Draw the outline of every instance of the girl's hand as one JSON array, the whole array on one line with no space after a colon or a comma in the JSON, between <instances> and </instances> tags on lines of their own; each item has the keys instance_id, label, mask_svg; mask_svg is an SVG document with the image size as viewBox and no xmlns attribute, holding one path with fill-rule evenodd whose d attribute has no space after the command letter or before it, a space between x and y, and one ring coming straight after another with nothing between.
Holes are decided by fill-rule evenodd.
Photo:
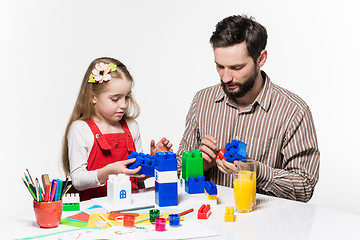
<instances>
[{"instance_id":1,"label":"girl's hand","mask_svg":"<svg viewBox=\"0 0 360 240\"><path fill-rule=\"evenodd\" d=\"M102 168L98 170L97 175L98 179L102 185L103 184L104 184L109 175L114 174L120 174L120 173L128 175L132 177L145 177L145 175L143 174L136 174L141 168L141 166L136 167L138 168L133 169L129 169L128 170L127 165L132 163L136 161L135 157L134 159L122 160L124 161L119 161L109 164Z\"/></svg>"},{"instance_id":2,"label":"girl's hand","mask_svg":"<svg viewBox=\"0 0 360 240\"><path fill-rule=\"evenodd\" d=\"M156 152L161 152L172 151L171 147L174 145L168 140L169 139L163 138L155 145L155 141L153 140L151 140L150 147L150 153L151 155L155 155Z\"/></svg>"}]
</instances>

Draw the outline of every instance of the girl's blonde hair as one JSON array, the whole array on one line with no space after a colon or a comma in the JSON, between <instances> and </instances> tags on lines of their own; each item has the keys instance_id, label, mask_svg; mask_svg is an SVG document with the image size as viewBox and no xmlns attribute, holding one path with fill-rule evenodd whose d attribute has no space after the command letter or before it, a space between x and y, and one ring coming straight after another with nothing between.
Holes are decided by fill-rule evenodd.
<instances>
[{"instance_id":1,"label":"girl's blonde hair","mask_svg":"<svg viewBox=\"0 0 360 240\"><path fill-rule=\"evenodd\" d=\"M82 81L78 97L66 128L62 144L62 165L65 175L69 175L70 171L69 163L68 148L68 143L67 136L71 125L74 121L79 120L87 121L91 119L91 117L96 115L93 102L92 103L93 96L99 95L104 89L107 83L106 81L99 83L89 83L89 78L91 73L97 63L103 63L107 64L112 63L117 66L116 71L110 72L111 78L118 78L130 80L134 84L133 78L127 69L125 65L118 60L113 58L105 57L101 57L103 58L98 58L92 61L87 70ZM129 106L127 110L124 115L124 119L135 119L140 113L140 108L139 106L131 94L130 95L129 102Z\"/></svg>"}]
</instances>

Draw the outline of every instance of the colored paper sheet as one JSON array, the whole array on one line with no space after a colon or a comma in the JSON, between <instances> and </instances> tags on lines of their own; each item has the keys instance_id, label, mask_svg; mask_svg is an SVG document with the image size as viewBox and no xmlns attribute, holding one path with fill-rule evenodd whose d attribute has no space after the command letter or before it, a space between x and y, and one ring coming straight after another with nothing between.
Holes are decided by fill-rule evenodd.
<instances>
[{"instance_id":1,"label":"colored paper sheet","mask_svg":"<svg viewBox=\"0 0 360 240\"><path fill-rule=\"evenodd\" d=\"M88 223L89 222L80 221L76 220L76 221L69 219L71 220L67 219L62 219L60 222L60 224L69 225L67 226L72 226L76 227L83 228L87 227Z\"/></svg>"},{"instance_id":2,"label":"colored paper sheet","mask_svg":"<svg viewBox=\"0 0 360 240\"><path fill-rule=\"evenodd\" d=\"M89 214L88 214L84 212L80 212L80 213L67 217L66 219L78 220L81 221L88 222L89 218Z\"/></svg>"}]
</instances>

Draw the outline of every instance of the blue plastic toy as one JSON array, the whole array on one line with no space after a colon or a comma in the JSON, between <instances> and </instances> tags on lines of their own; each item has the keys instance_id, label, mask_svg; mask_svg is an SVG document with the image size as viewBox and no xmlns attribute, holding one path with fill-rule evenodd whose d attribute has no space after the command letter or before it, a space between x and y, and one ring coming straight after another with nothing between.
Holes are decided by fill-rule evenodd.
<instances>
[{"instance_id":1,"label":"blue plastic toy","mask_svg":"<svg viewBox=\"0 0 360 240\"><path fill-rule=\"evenodd\" d=\"M185 191L190 194L193 194L204 193L204 189L205 177L203 176L200 176L196 177L189 177L187 182L186 180L185 183Z\"/></svg>"},{"instance_id":2,"label":"blue plastic toy","mask_svg":"<svg viewBox=\"0 0 360 240\"><path fill-rule=\"evenodd\" d=\"M134 169L138 167L139 166L141 166L141 169L135 174L144 174L145 176L154 177L155 167L155 157L150 155L151 154L138 153L134 151L128 156L127 160L128 159L136 158L136 160L134 163L127 165L128 169Z\"/></svg>"},{"instance_id":3,"label":"blue plastic toy","mask_svg":"<svg viewBox=\"0 0 360 240\"><path fill-rule=\"evenodd\" d=\"M206 181L204 185L205 191L210 195L217 195L217 188L216 184L212 181Z\"/></svg>"},{"instance_id":4,"label":"blue plastic toy","mask_svg":"<svg viewBox=\"0 0 360 240\"><path fill-rule=\"evenodd\" d=\"M247 145L244 143L240 141L236 140L232 140L231 143L227 143L225 146L225 150L226 150L223 155L226 159L227 161L232 163L236 160L245 160L247 156L246 147Z\"/></svg>"},{"instance_id":5,"label":"blue plastic toy","mask_svg":"<svg viewBox=\"0 0 360 240\"><path fill-rule=\"evenodd\" d=\"M170 151L164 153L162 152L157 152L155 156L155 202L159 207L172 206L178 206L178 188L177 184L178 180L177 175L177 163L176 154Z\"/></svg>"}]
</instances>

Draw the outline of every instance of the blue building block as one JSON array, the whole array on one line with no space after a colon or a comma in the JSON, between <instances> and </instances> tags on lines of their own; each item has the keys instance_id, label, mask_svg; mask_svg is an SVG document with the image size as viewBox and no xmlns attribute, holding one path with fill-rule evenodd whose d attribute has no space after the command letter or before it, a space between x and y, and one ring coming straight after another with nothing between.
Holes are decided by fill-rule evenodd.
<instances>
[{"instance_id":1,"label":"blue building block","mask_svg":"<svg viewBox=\"0 0 360 240\"><path fill-rule=\"evenodd\" d=\"M136 160L134 163L127 165L128 169L134 169L138 167L139 166L141 166L141 169L135 174L143 174L150 177L154 177L155 167L155 157L150 155L151 154L138 153L134 151L128 156L127 160L128 159L136 158Z\"/></svg>"},{"instance_id":2,"label":"blue building block","mask_svg":"<svg viewBox=\"0 0 360 240\"><path fill-rule=\"evenodd\" d=\"M217 195L217 188L214 182L212 181L206 181L204 185L205 191L210 195Z\"/></svg>"},{"instance_id":3,"label":"blue building block","mask_svg":"<svg viewBox=\"0 0 360 240\"><path fill-rule=\"evenodd\" d=\"M167 183L159 183L155 180L155 203L160 207L173 206L177 206L178 204L178 191L177 182Z\"/></svg>"},{"instance_id":4,"label":"blue building block","mask_svg":"<svg viewBox=\"0 0 360 240\"><path fill-rule=\"evenodd\" d=\"M205 176L199 176L197 177L189 177L187 182L186 180L185 183L185 191L190 194L204 193Z\"/></svg>"},{"instance_id":5,"label":"blue building block","mask_svg":"<svg viewBox=\"0 0 360 240\"><path fill-rule=\"evenodd\" d=\"M177 163L176 154L171 151L166 151L168 152L156 152L155 159L155 168L159 171L177 171Z\"/></svg>"},{"instance_id":6,"label":"blue building block","mask_svg":"<svg viewBox=\"0 0 360 240\"><path fill-rule=\"evenodd\" d=\"M227 161L232 163L236 160L245 160L247 155L246 148L247 145L244 143L240 141L236 140L232 140L231 143L227 143L225 146L225 151L223 156L227 159Z\"/></svg>"},{"instance_id":7,"label":"blue building block","mask_svg":"<svg viewBox=\"0 0 360 240\"><path fill-rule=\"evenodd\" d=\"M162 152L157 152L155 156L155 202L159 207L174 206L178 206L178 188L177 184L178 180L177 175L177 163L176 154L170 151L164 153Z\"/></svg>"}]
</instances>

